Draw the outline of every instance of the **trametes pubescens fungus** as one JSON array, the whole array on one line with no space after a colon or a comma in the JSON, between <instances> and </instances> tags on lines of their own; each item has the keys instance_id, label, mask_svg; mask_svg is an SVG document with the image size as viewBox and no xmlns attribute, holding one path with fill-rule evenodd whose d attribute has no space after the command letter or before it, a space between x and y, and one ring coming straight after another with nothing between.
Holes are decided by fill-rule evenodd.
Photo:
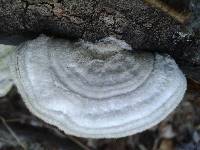
<instances>
[{"instance_id":1,"label":"trametes pubescens fungus","mask_svg":"<svg viewBox=\"0 0 200 150\"><path fill-rule=\"evenodd\" d=\"M10 53L15 49L15 46L6 45L0 44L0 97L2 97L6 95L10 90L13 84L13 80L12 80L9 68L8 62Z\"/></svg>"},{"instance_id":2,"label":"trametes pubescens fungus","mask_svg":"<svg viewBox=\"0 0 200 150\"><path fill-rule=\"evenodd\" d=\"M174 110L183 97L186 89L186 81L185 77L172 58L167 55L154 54L145 52L137 52L131 51L131 47L123 41L111 37L103 39L95 43L92 43L83 41L75 42L59 39L55 39L44 36L40 36L39 38L25 43L19 46L12 56L11 61L11 71L14 77L18 89L22 96L25 103L31 112L46 122L55 126L62 130L67 134L83 137L94 138L116 138L131 135L142 131L155 125L165 118L168 114Z\"/></svg>"}]
</instances>

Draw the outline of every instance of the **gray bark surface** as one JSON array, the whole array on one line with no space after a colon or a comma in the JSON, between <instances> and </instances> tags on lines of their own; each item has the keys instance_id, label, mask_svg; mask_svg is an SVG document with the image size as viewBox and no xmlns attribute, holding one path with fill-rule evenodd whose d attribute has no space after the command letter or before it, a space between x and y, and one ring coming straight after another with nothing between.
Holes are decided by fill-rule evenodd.
<instances>
[{"instance_id":1,"label":"gray bark surface","mask_svg":"<svg viewBox=\"0 0 200 150\"><path fill-rule=\"evenodd\" d=\"M42 33L66 38L71 39L76 39L81 38L90 41L94 41L111 35L124 40L132 46L134 50L141 50L154 51L163 53L167 53L174 57L179 64L192 76L190 71L200 67L200 38L196 35L191 35L185 30L184 26L179 24L172 18L162 12L161 11L151 7L141 0L0 0L0 33L3 33L7 36L0 36L0 42L4 42L12 35L37 35ZM11 41L21 41L15 38ZM199 80L200 77L194 77Z\"/></svg>"}]
</instances>

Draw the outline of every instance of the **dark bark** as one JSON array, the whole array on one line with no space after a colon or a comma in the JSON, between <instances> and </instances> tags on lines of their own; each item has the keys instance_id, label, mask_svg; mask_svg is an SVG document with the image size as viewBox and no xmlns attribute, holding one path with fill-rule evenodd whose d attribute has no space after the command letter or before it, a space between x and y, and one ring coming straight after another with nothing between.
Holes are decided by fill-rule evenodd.
<instances>
[{"instance_id":1,"label":"dark bark","mask_svg":"<svg viewBox=\"0 0 200 150\"><path fill-rule=\"evenodd\" d=\"M178 23L172 18L160 11L152 8L141 0L0 0L0 32L10 35L18 34L29 35L35 34L36 35L43 33L63 37L70 39L75 39L80 38L91 41L94 41L107 36L112 35L124 40L128 43L132 45L133 49L138 50L144 50L168 53L169 54L174 57L179 64L184 66L186 65L190 68L195 69L196 65L198 69L200 65L200 40L198 36L193 35L186 31L184 27ZM1 41L6 41L1 38ZM200 77L196 77L200 80Z\"/></svg>"}]
</instances>

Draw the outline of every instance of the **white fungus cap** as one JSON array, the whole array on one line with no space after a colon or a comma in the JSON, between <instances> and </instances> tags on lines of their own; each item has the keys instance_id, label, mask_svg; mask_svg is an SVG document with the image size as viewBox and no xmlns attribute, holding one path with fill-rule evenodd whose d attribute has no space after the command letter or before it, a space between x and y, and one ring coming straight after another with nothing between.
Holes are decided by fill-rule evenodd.
<instances>
[{"instance_id":1,"label":"white fungus cap","mask_svg":"<svg viewBox=\"0 0 200 150\"><path fill-rule=\"evenodd\" d=\"M7 45L0 44L0 97L2 97L6 95L10 90L13 84L13 80L12 80L8 64L9 57L8 57L10 54L15 48L15 46Z\"/></svg>"},{"instance_id":2,"label":"white fungus cap","mask_svg":"<svg viewBox=\"0 0 200 150\"><path fill-rule=\"evenodd\" d=\"M91 43L82 41L73 43L66 40L54 39L45 36L41 36L36 39L23 44L18 49L13 55L11 67L15 80L17 86L27 106L31 112L46 122L55 126L62 130L67 134L81 137L94 138L116 138L131 135L142 131L155 125L165 118L168 114L174 110L183 97L186 89L186 81L185 77L172 58L167 55L152 54L145 52L138 53L129 51L130 47L124 42L111 37L101 40L96 43Z\"/></svg>"}]
</instances>

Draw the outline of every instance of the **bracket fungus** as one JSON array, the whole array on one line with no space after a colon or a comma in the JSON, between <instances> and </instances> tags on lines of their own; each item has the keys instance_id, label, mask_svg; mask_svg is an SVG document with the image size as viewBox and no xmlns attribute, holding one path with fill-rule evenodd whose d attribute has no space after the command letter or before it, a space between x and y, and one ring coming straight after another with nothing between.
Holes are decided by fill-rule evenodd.
<instances>
[{"instance_id":1,"label":"bracket fungus","mask_svg":"<svg viewBox=\"0 0 200 150\"><path fill-rule=\"evenodd\" d=\"M168 114L174 110L183 97L186 89L186 81L185 77L173 59L167 55L154 54L145 52L138 52L130 51L131 47L123 41L111 37L103 39L95 43L92 43L83 41L75 42L59 39L55 39L44 36L41 36L33 41L29 41L19 46L12 56L11 69L17 86L27 106L31 112L46 122L57 127L62 130L67 134L83 137L92 138L116 138L131 135L142 131L155 125L165 118Z\"/></svg>"},{"instance_id":2,"label":"bracket fungus","mask_svg":"<svg viewBox=\"0 0 200 150\"><path fill-rule=\"evenodd\" d=\"M0 97L2 97L6 95L10 90L13 84L13 81L11 77L8 61L9 60L9 56L11 53L15 48L15 46L7 45L0 44Z\"/></svg>"}]
</instances>

